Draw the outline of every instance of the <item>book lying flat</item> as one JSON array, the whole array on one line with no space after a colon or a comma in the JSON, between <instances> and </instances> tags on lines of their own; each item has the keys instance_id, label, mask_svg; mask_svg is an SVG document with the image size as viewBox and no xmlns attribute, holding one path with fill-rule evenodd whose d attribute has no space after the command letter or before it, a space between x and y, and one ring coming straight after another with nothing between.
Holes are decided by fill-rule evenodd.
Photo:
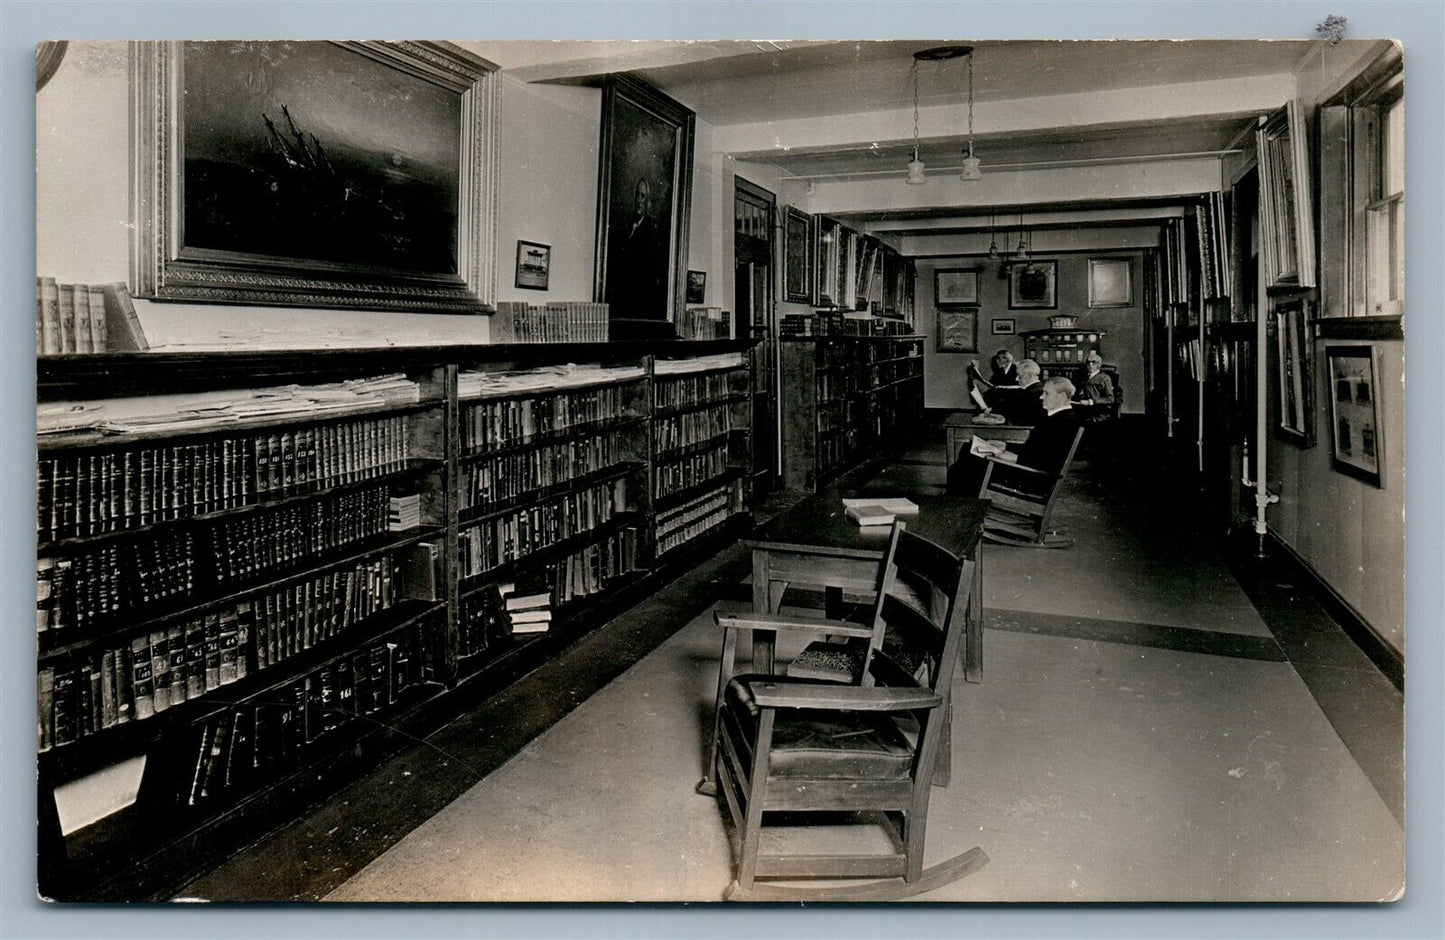
<instances>
[{"instance_id":1,"label":"book lying flat","mask_svg":"<svg viewBox=\"0 0 1445 940\"><path fill-rule=\"evenodd\" d=\"M546 623L550 622L551 610L538 610L514 612L509 615L510 622L515 626L521 624Z\"/></svg>"},{"instance_id":2,"label":"book lying flat","mask_svg":"<svg viewBox=\"0 0 1445 940\"><path fill-rule=\"evenodd\" d=\"M518 611L550 607L550 594L539 594L523 596L510 596L506 598L505 606L507 611Z\"/></svg>"},{"instance_id":3,"label":"book lying flat","mask_svg":"<svg viewBox=\"0 0 1445 940\"><path fill-rule=\"evenodd\" d=\"M874 504L867 505L851 506L846 509L846 515L860 525L866 527L891 525L896 515L880 505Z\"/></svg>"},{"instance_id":4,"label":"book lying flat","mask_svg":"<svg viewBox=\"0 0 1445 940\"><path fill-rule=\"evenodd\" d=\"M893 515L900 515L905 516L918 514L920 510L917 504L906 498L900 497L849 497L842 500L844 506L848 509L863 507L877 507Z\"/></svg>"},{"instance_id":5,"label":"book lying flat","mask_svg":"<svg viewBox=\"0 0 1445 940\"><path fill-rule=\"evenodd\" d=\"M541 622L513 624L510 633L515 635L545 633L549 629L550 623L542 620Z\"/></svg>"}]
</instances>

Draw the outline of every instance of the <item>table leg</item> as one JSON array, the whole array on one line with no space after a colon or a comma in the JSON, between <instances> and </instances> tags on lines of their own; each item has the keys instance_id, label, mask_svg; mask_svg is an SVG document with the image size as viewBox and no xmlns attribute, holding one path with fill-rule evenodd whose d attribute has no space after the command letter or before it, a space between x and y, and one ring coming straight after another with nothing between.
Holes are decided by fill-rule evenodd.
<instances>
[{"instance_id":1,"label":"table leg","mask_svg":"<svg viewBox=\"0 0 1445 940\"><path fill-rule=\"evenodd\" d=\"M983 627L983 563L981 545L976 552L972 589L970 595L966 624L966 634L964 640L964 680L971 683L980 683L982 679L983 657L982 645Z\"/></svg>"}]
</instances>

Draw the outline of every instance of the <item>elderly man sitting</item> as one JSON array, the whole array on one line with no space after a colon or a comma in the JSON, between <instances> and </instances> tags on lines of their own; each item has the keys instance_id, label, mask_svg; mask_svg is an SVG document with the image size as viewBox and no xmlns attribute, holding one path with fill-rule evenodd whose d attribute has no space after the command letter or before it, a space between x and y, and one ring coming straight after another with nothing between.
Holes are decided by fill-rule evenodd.
<instances>
[{"instance_id":1,"label":"elderly man sitting","mask_svg":"<svg viewBox=\"0 0 1445 940\"><path fill-rule=\"evenodd\" d=\"M1018 386L996 386L988 389L983 395L983 414L997 414L1003 417L1004 423L1012 425L1035 426L1045 418L1045 411L1042 404L1043 386L1040 380L1041 368L1033 359L1024 359L1017 364Z\"/></svg>"},{"instance_id":2,"label":"elderly man sitting","mask_svg":"<svg viewBox=\"0 0 1445 940\"><path fill-rule=\"evenodd\" d=\"M977 495L981 485L989 456L1052 474L1058 474L1067 458L1080 424L1079 418L1070 404L1076 388L1066 378L1055 376L1042 382L1042 408L1045 414L1016 451L1010 449L1002 442L975 438L971 448L963 451L948 472L948 492L969 496ZM995 478L1010 485L1027 487L1037 482L1020 473L1007 474L1000 467Z\"/></svg>"}]
</instances>

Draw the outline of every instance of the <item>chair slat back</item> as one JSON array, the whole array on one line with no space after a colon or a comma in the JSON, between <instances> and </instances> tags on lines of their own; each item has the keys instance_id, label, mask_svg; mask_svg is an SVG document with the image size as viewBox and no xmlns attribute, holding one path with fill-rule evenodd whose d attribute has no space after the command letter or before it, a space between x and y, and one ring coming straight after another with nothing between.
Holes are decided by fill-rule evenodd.
<instances>
[{"instance_id":1,"label":"chair slat back","mask_svg":"<svg viewBox=\"0 0 1445 940\"><path fill-rule=\"evenodd\" d=\"M885 562L885 579L875 616L875 634L878 638L869 653L889 658L891 667L901 668L882 648L882 632L890 633L908 649L924 658L928 665L928 685L935 690L945 688L951 677L966 618L973 578L973 562L959 558L926 538L905 531L903 523L896 523L891 557Z\"/></svg>"}]
</instances>

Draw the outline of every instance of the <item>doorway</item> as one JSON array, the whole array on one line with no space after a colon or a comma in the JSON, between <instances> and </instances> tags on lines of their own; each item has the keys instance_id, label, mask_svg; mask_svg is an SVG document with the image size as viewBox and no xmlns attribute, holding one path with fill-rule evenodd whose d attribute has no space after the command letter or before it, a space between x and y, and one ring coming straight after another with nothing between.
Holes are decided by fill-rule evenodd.
<instances>
[{"instance_id":1,"label":"doorway","mask_svg":"<svg viewBox=\"0 0 1445 940\"><path fill-rule=\"evenodd\" d=\"M780 450L778 408L778 380L776 314L773 280L774 268L774 222L776 215L776 198L774 194L735 175L734 295L740 336L746 335L755 340L751 350L753 384L752 395L751 486L755 498L770 492L778 480Z\"/></svg>"}]
</instances>

